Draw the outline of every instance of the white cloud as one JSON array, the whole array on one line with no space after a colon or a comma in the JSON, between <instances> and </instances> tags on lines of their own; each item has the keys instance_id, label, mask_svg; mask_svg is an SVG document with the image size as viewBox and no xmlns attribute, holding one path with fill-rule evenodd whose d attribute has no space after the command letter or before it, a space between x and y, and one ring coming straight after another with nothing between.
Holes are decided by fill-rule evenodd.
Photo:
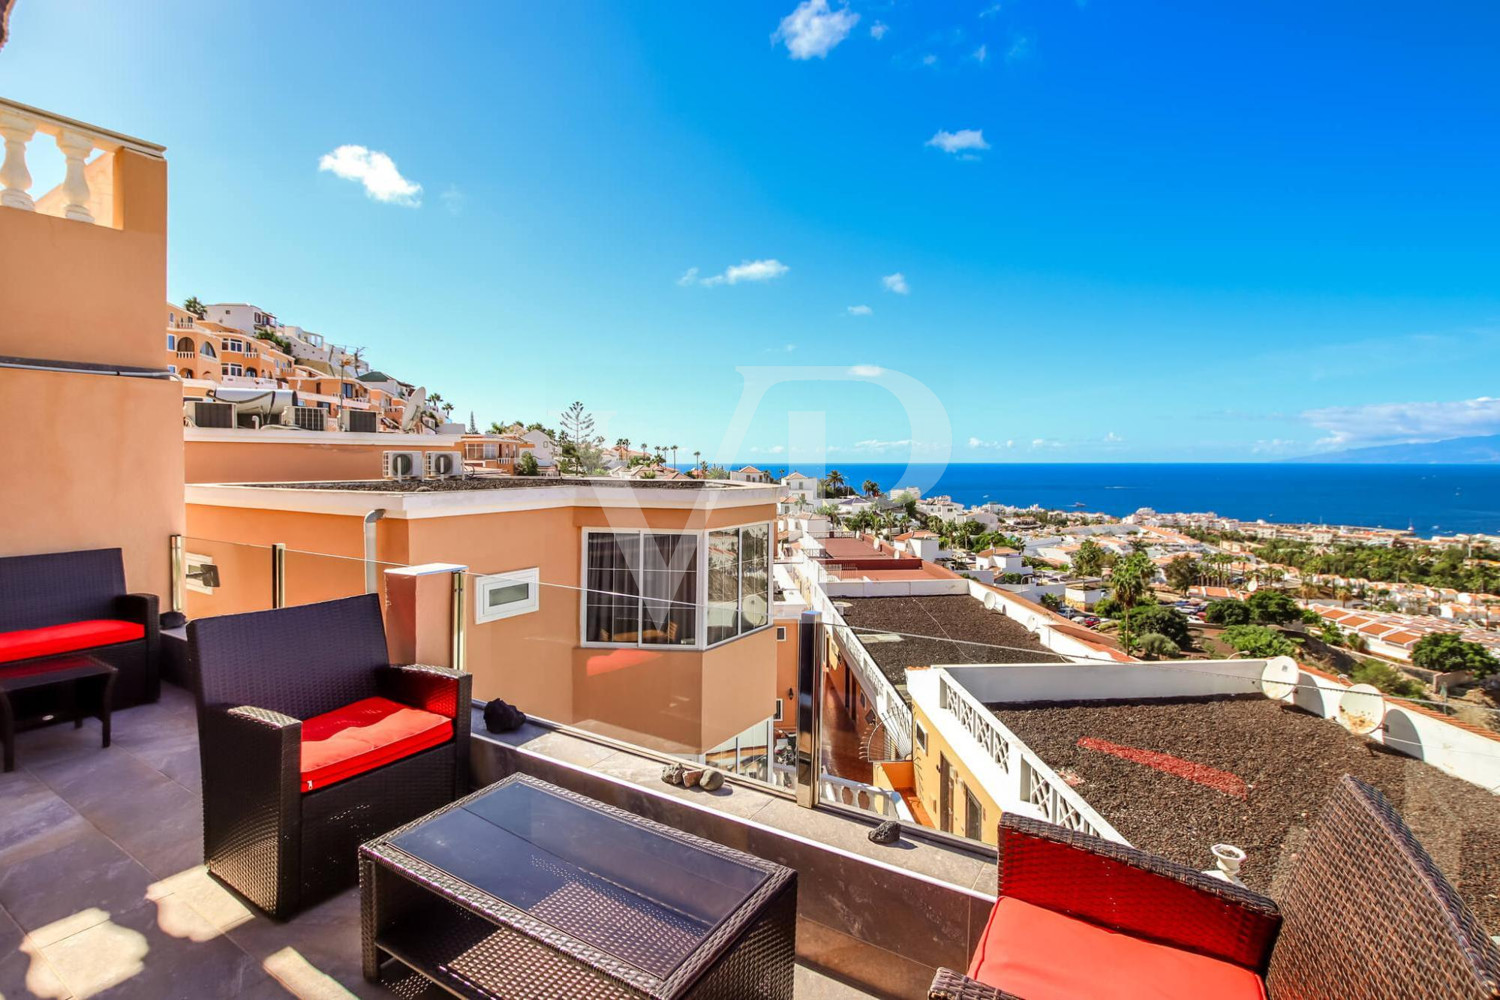
<instances>
[{"instance_id":1,"label":"white cloud","mask_svg":"<svg viewBox=\"0 0 1500 1000\"><path fill-rule=\"evenodd\" d=\"M1064 447L1062 441L1042 438L1035 438L1031 443L1031 449L1052 449Z\"/></svg>"},{"instance_id":2,"label":"white cloud","mask_svg":"<svg viewBox=\"0 0 1500 1000\"><path fill-rule=\"evenodd\" d=\"M772 42L783 41L792 59L803 60L815 57L822 58L846 38L861 16L843 7L836 11L830 10L827 0L804 0L790 14L783 18L777 30L772 36Z\"/></svg>"},{"instance_id":3,"label":"white cloud","mask_svg":"<svg viewBox=\"0 0 1500 1000\"><path fill-rule=\"evenodd\" d=\"M466 195L455 186L450 184L439 197L444 207L450 215L458 216L462 214L466 204Z\"/></svg>"},{"instance_id":4,"label":"white cloud","mask_svg":"<svg viewBox=\"0 0 1500 1000\"><path fill-rule=\"evenodd\" d=\"M972 435L968 440L968 446L972 449L988 450L1009 449L1014 447L1014 440L998 441L988 441Z\"/></svg>"},{"instance_id":5,"label":"white cloud","mask_svg":"<svg viewBox=\"0 0 1500 1000\"><path fill-rule=\"evenodd\" d=\"M1001 3L993 3L978 14L982 19L996 15L1001 12Z\"/></svg>"},{"instance_id":6,"label":"white cloud","mask_svg":"<svg viewBox=\"0 0 1500 1000\"><path fill-rule=\"evenodd\" d=\"M1396 443L1428 442L1458 437L1500 434L1500 398L1478 397L1469 400L1376 404L1312 409L1301 414L1302 418L1329 435L1317 443L1324 447L1352 447Z\"/></svg>"},{"instance_id":7,"label":"white cloud","mask_svg":"<svg viewBox=\"0 0 1500 1000\"><path fill-rule=\"evenodd\" d=\"M873 310L867 305L852 305L847 307L847 311L850 315L859 316L868 316L872 314Z\"/></svg>"},{"instance_id":8,"label":"white cloud","mask_svg":"<svg viewBox=\"0 0 1500 1000\"><path fill-rule=\"evenodd\" d=\"M893 450L912 448L913 443L911 439L891 440L868 439L854 443L853 447L855 451L882 453Z\"/></svg>"},{"instance_id":9,"label":"white cloud","mask_svg":"<svg viewBox=\"0 0 1500 1000\"><path fill-rule=\"evenodd\" d=\"M869 378L879 377L885 371L880 366L870 365L854 365L849 370L849 374L854 377Z\"/></svg>"},{"instance_id":10,"label":"white cloud","mask_svg":"<svg viewBox=\"0 0 1500 1000\"><path fill-rule=\"evenodd\" d=\"M1251 452L1255 454L1272 454L1279 455L1294 450L1305 450L1306 446L1294 441L1277 438L1273 439L1256 441L1251 447Z\"/></svg>"},{"instance_id":11,"label":"white cloud","mask_svg":"<svg viewBox=\"0 0 1500 1000\"><path fill-rule=\"evenodd\" d=\"M410 207L420 207L422 186L402 176L389 155L358 145L342 145L319 159L319 170L333 173L340 178L357 181L363 185L368 196L378 201Z\"/></svg>"},{"instance_id":12,"label":"white cloud","mask_svg":"<svg viewBox=\"0 0 1500 1000\"><path fill-rule=\"evenodd\" d=\"M1107 433L1103 439L1103 443L1122 443L1125 439L1112 431Z\"/></svg>"},{"instance_id":13,"label":"white cloud","mask_svg":"<svg viewBox=\"0 0 1500 1000\"><path fill-rule=\"evenodd\" d=\"M869 30L869 35L877 41L883 38L890 28L881 21L876 21L871 26Z\"/></svg>"},{"instance_id":14,"label":"white cloud","mask_svg":"<svg viewBox=\"0 0 1500 1000\"><path fill-rule=\"evenodd\" d=\"M1029 36L1021 35L1015 37L1006 53L1006 61L1013 62L1029 57L1033 50L1033 44Z\"/></svg>"},{"instance_id":15,"label":"white cloud","mask_svg":"<svg viewBox=\"0 0 1500 1000\"><path fill-rule=\"evenodd\" d=\"M930 53L926 53L921 60L922 65L930 67L934 66L938 63L939 59L937 55Z\"/></svg>"},{"instance_id":16,"label":"white cloud","mask_svg":"<svg viewBox=\"0 0 1500 1000\"><path fill-rule=\"evenodd\" d=\"M909 294L909 286L904 276L901 272L897 272L890 275L885 276L881 279L883 287L888 291L901 295L905 295Z\"/></svg>"},{"instance_id":17,"label":"white cloud","mask_svg":"<svg viewBox=\"0 0 1500 1000\"><path fill-rule=\"evenodd\" d=\"M778 455L783 454L786 450L785 445L775 445L766 447L751 446L748 451L755 454Z\"/></svg>"},{"instance_id":18,"label":"white cloud","mask_svg":"<svg viewBox=\"0 0 1500 1000\"><path fill-rule=\"evenodd\" d=\"M978 47L972 54L972 58L981 63L985 62L988 58L987 45L982 43Z\"/></svg>"},{"instance_id":19,"label":"white cloud","mask_svg":"<svg viewBox=\"0 0 1500 1000\"><path fill-rule=\"evenodd\" d=\"M698 267L690 267L676 282L681 286L700 285L709 287L726 284L732 285L744 282L757 282L770 280L781 276L789 271L789 267L775 259L743 261L738 265L729 266L723 273L701 278Z\"/></svg>"},{"instance_id":20,"label":"white cloud","mask_svg":"<svg viewBox=\"0 0 1500 1000\"><path fill-rule=\"evenodd\" d=\"M990 147L983 137L982 130L974 129L963 129L956 132L939 130L925 145L938 148L950 154L974 150L986 150Z\"/></svg>"}]
</instances>

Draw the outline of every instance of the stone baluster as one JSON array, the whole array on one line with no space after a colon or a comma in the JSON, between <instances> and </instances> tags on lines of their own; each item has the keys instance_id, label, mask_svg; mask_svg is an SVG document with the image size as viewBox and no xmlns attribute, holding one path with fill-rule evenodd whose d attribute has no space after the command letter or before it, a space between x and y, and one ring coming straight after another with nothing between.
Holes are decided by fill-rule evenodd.
<instances>
[{"instance_id":1,"label":"stone baluster","mask_svg":"<svg viewBox=\"0 0 1500 1000\"><path fill-rule=\"evenodd\" d=\"M0 112L0 135L4 141L4 159L0 166L0 205L30 211L35 210L34 201L28 192L32 182L25 160L26 145L35 133L35 125L29 120L15 113Z\"/></svg>"},{"instance_id":2,"label":"stone baluster","mask_svg":"<svg viewBox=\"0 0 1500 1000\"><path fill-rule=\"evenodd\" d=\"M56 134L56 144L66 159L66 173L62 188L67 200L64 213L66 218L86 222L94 222L89 206L90 191L85 171L85 160L94 147L93 141L80 133L64 130Z\"/></svg>"}]
</instances>

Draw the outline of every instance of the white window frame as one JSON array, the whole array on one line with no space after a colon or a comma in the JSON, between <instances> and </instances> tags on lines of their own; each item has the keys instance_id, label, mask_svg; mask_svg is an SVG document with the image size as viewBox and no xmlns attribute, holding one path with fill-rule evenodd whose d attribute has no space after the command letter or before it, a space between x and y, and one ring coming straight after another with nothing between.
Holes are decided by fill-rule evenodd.
<instances>
[{"instance_id":1,"label":"white window frame","mask_svg":"<svg viewBox=\"0 0 1500 1000\"><path fill-rule=\"evenodd\" d=\"M475 623L481 624L532 613L539 609L539 568L528 568L480 576L475 580ZM490 590L500 587L512 586L518 583L525 583L529 589L529 598L492 608L487 607L487 596Z\"/></svg>"},{"instance_id":2,"label":"white window frame","mask_svg":"<svg viewBox=\"0 0 1500 1000\"><path fill-rule=\"evenodd\" d=\"M776 626L776 638L778 642L783 642L787 641L787 635L788 631L786 626Z\"/></svg>"},{"instance_id":3,"label":"white window frame","mask_svg":"<svg viewBox=\"0 0 1500 1000\"><path fill-rule=\"evenodd\" d=\"M775 699L776 707L776 712L774 718L774 722L782 722L786 721L784 717L784 699L779 697Z\"/></svg>"},{"instance_id":4,"label":"white window frame","mask_svg":"<svg viewBox=\"0 0 1500 1000\"><path fill-rule=\"evenodd\" d=\"M584 648L642 648L665 652L702 651L719 647L774 627L774 556L776 536L774 521L752 521L742 524L695 530L674 529L587 527L583 528L580 548L578 618L579 647ZM678 644L635 642L603 642L589 639L587 626L589 537L595 534L616 535L637 535L668 534L697 537L695 570L697 575L696 613L697 617L696 641L692 644ZM770 556L771 571L767 573L766 606L766 622L761 626L711 644L707 642L708 578L708 537L716 531L753 527L763 525L768 529L767 550Z\"/></svg>"},{"instance_id":5,"label":"white window frame","mask_svg":"<svg viewBox=\"0 0 1500 1000\"><path fill-rule=\"evenodd\" d=\"M167 337L167 350L171 351L175 351L176 335L168 332Z\"/></svg>"}]
</instances>

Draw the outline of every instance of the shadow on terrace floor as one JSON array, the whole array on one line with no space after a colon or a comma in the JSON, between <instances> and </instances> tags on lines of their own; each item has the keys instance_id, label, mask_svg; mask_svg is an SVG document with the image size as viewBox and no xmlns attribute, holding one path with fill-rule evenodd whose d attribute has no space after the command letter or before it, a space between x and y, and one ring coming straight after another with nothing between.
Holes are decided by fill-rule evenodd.
<instances>
[{"instance_id":1,"label":"shadow on terrace floor","mask_svg":"<svg viewBox=\"0 0 1500 1000\"><path fill-rule=\"evenodd\" d=\"M393 994L363 981L360 971L358 890L349 891L281 925L269 920L208 877L201 866L201 803L195 716L190 696L168 686L160 703L116 713L112 748L100 750L98 721L89 720L80 731L64 725L27 732L18 737L17 771L0 775L0 999L122 997L126 998L295 997L308 998L389 997ZM834 1000L865 995L798 967L797 1000Z\"/></svg>"}]
</instances>

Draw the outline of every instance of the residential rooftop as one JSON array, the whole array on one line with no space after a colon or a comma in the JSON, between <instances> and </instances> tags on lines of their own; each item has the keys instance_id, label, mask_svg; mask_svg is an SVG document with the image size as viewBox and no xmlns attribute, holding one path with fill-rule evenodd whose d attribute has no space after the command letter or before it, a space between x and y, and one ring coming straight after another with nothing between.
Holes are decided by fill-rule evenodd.
<instances>
[{"instance_id":1,"label":"residential rooftop","mask_svg":"<svg viewBox=\"0 0 1500 1000\"><path fill-rule=\"evenodd\" d=\"M580 486L611 489L732 490L755 489L758 485L716 480L676 479L635 480L606 477L581 477L474 475L442 479L437 478L315 482L284 482L241 485L272 489L327 490L397 493L454 492Z\"/></svg>"},{"instance_id":2,"label":"residential rooftop","mask_svg":"<svg viewBox=\"0 0 1500 1000\"><path fill-rule=\"evenodd\" d=\"M840 598L836 602L841 614L886 677L905 695L907 668L940 664L1064 662L1064 658L1051 651L1021 624L1001 613L986 609L983 603L967 595L904 597ZM903 633L919 637L886 638L892 633Z\"/></svg>"},{"instance_id":3,"label":"residential rooftop","mask_svg":"<svg viewBox=\"0 0 1500 1000\"><path fill-rule=\"evenodd\" d=\"M1348 773L1381 789L1492 935L1500 932L1500 849L1493 832L1500 828L1500 798L1483 788L1298 709L1253 694L1245 697L989 705L997 718L1061 777L1134 846L1202 870L1212 868L1211 844L1231 843L1248 853L1240 875L1248 887L1276 897L1308 826L1342 774Z\"/></svg>"}]
</instances>

